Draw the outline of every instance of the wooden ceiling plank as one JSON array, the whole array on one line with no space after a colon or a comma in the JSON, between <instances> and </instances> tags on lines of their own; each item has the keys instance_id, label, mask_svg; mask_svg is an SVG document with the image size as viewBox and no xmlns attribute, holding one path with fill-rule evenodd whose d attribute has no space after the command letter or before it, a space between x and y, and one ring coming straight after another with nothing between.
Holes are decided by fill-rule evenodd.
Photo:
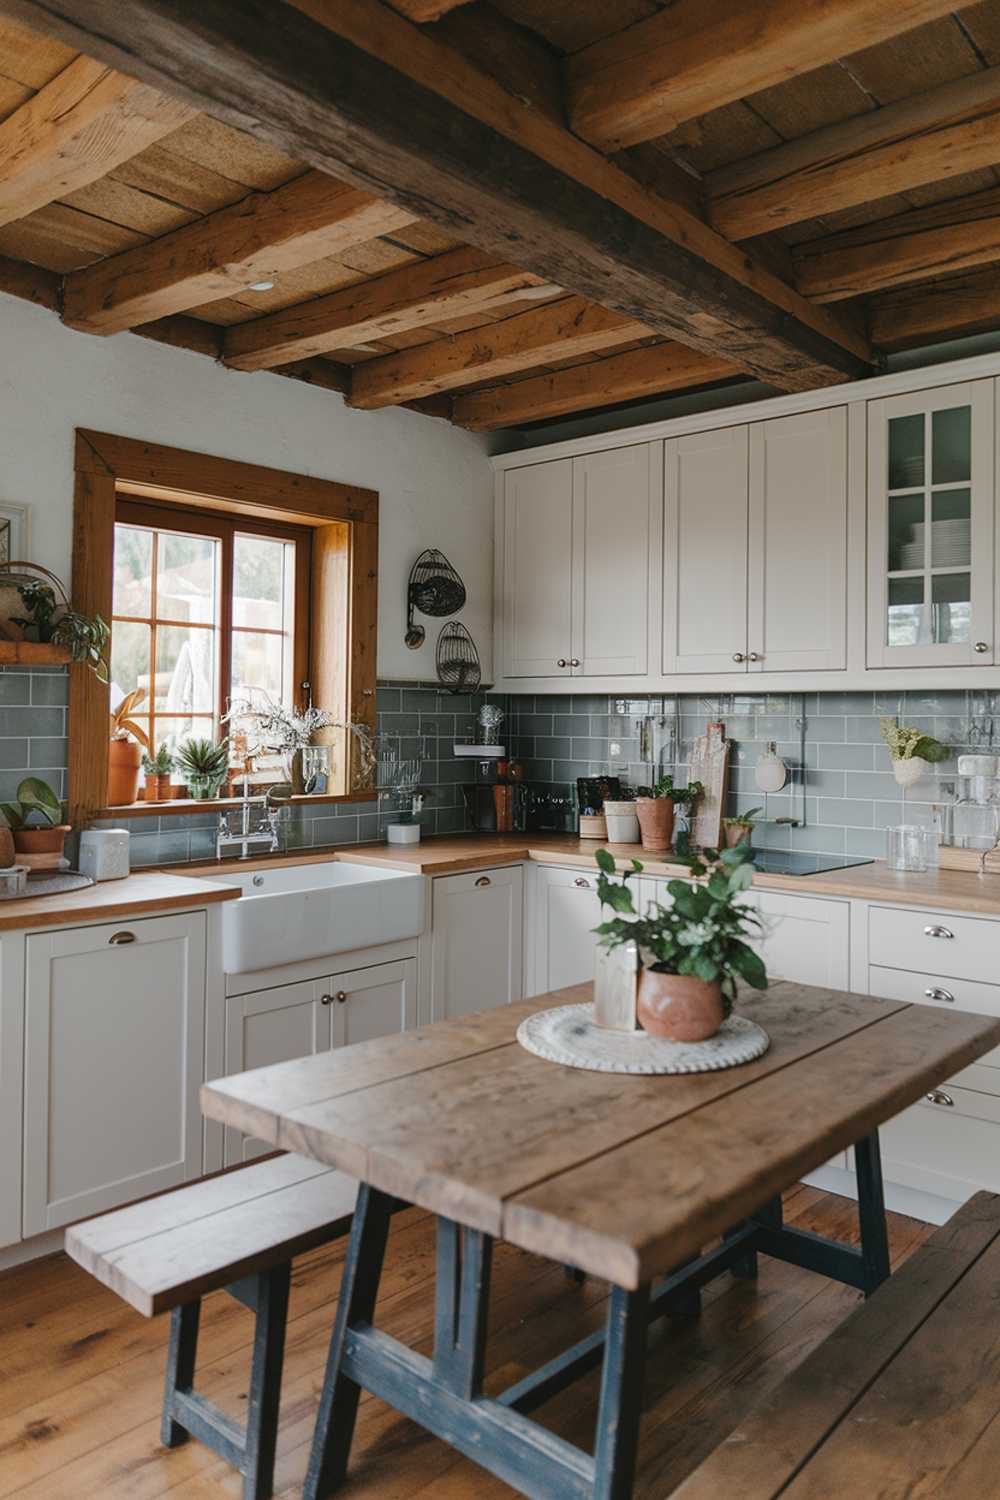
<instances>
[{"instance_id":1,"label":"wooden ceiling plank","mask_svg":"<svg viewBox=\"0 0 1000 1500\"><path fill-rule=\"evenodd\" d=\"M226 340L225 361L230 367L246 370L275 367L295 359L348 347L436 322L442 318L499 305L527 289L540 288L546 296L552 291L551 284L509 265L501 264L485 252L465 247L288 309L232 329Z\"/></svg>"},{"instance_id":2,"label":"wooden ceiling plank","mask_svg":"<svg viewBox=\"0 0 1000 1500\"><path fill-rule=\"evenodd\" d=\"M911 211L861 228L799 244L794 248L795 279L803 294L821 301L833 301L943 275L1000 260L1000 188L992 187L982 192Z\"/></svg>"},{"instance_id":3,"label":"wooden ceiling plank","mask_svg":"<svg viewBox=\"0 0 1000 1500\"><path fill-rule=\"evenodd\" d=\"M586 363L552 374L537 375L510 385L491 387L471 393L459 393L453 398L452 419L455 424L472 430L490 430L522 424L643 397L652 397L739 376L742 372L732 364L674 344L661 344Z\"/></svg>"},{"instance_id":4,"label":"wooden ceiling plank","mask_svg":"<svg viewBox=\"0 0 1000 1500\"><path fill-rule=\"evenodd\" d=\"M545 364L550 360L607 349L645 335L647 331L642 325L576 297L568 297L550 305L511 316L498 323L365 363L355 370L348 404L367 409L390 405L453 389L480 379Z\"/></svg>"},{"instance_id":5,"label":"wooden ceiling plank","mask_svg":"<svg viewBox=\"0 0 1000 1500\"><path fill-rule=\"evenodd\" d=\"M389 0L395 10L412 21L419 23L434 22L460 6L468 4L470 0Z\"/></svg>"},{"instance_id":6,"label":"wooden ceiling plank","mask_svg":"<svg viewBox=\"0 0 1000 1500\"><path fill-rule=\"evenodd\" d=\"M706 179L709 216L715 227L732 240L741 240L807 219L844 209L995 163L1000 155L1000 66L937 87L874 112L815 132L709 174Z\"/></svg>"},{"instance_id":7,"label":"wooden ceiling plank","mask_svg":"<svg viewBox=\"0 0 1000 1500\"><path fill-rule=\"evenodd\" d=\"M0 13L14 14L90 50L112 65L123 63L153 86L167 87L201 108L359 186L383 193L484 249L648 325L648 331L725 357L781 389L806 389L857 377L873 362L871 347L856 326L809 302L681 207L657 196L448 48L375 0L298 0L284 7L280 29L257 9L238 13L220 0L136 0L126 8L106 0L0 0Z\"/></svg>"},{"instance_id":8,"label":"wooden ceiling plank","mask_svg":"<svg viewBox=\"0 0 1000 1500\"><path fill-rule=\"evenodd\" d=\"M242 290L253 282L334 254L413 221L413 213L313 171L270 193L252 193L235 204L136 249L67 277L63 320L77 329L109 335Z\"/></svg>"},{"instance_id":9,"label":"wooden ceiling plank","mask_svg":"<svg viewBox=\"0 0 1000 1500\"><path fill-rule=\"evenodd\" d=\"M0 123L0 225L10 223L106 175L117 166L183 125L195 113L191 108L84 56L78 58Z\"/></svg>"},{"instance_id":10,"label":"wooden ceiling plank","mask_svg":"<svg viewBox=\"0 0 1000 1500\"><path fill-rule=\"evenodd\" d=\"M663 134L682 123L942 16L953 8L954 0L800 0L744 0L736 6L729 0L677 0L667 9L574 55L567 63L568 111L572 130L602 150L616 150Z\"/></svg>"},{"instance_id":11,"label":"wooden ceiling plank","mask_svg":"<svg viewBox=\"0 0 1000 1500\"><path fill-rule=\"evenodd\" d=\"M908 348L982 331L995 331L1000 324L1000 268L992 267L939 281L913 286L905 286L872 296L868 301L868 316L873 335L885 349Z\"/></svg>"}]
</instances>

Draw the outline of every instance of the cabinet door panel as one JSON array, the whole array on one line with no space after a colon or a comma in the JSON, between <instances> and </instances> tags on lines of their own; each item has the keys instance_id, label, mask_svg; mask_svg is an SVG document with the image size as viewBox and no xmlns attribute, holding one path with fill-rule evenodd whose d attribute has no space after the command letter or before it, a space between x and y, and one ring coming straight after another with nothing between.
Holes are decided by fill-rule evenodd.
<instances>
[{"instance_id":1,"label":"cabinet door panel","mask_svg":"<svg viewBox=\"0 0 1000 1500\"><path fill-rule=\"evenodd\" d=\"M24 1229L29 1236L169 1187L200 1174L202 1130L198 1096L203 1074L206 928L204 913L187 914L32 935L27 938Z\"/></svg>"},{"instance_id":2,"label":"cabinet door panel","mask_svg":"<svg viewBox=\"0 0 1000 1500\"><path fill-rule=\"evenodd\" d=\"M774 891L760 890L754 893L758 910L766 922L764 937L759 947L770 976L801 983L847 990L850 984L849 949L850 907L846 901L785 895Z\"/></svg>"},{"instance_id":3,"label":"cabinet door panel","mask_svg":"<svg viewBox=\"0 0 1000 1500\"><path fill-rule=\"evenodd\" d=\"M597 894L596 877L580 870L540 867L538 873L539 909L532 915L537 923L535 993L543 993L566 986L593 980L595 965L594 953L597 940L593 930L602 920L601 907Z\"/></svg>"},{"instance_id":4,"label":"cabinet door panel","mask_svg":"<svg viewBox=\"0 0 1000 1500\"><path fill-rule=\"evenodd\" d=\"M846 599L847 537L847 409L840 407L754 424L750 436L750 485L748 651L750 673L799 670L837 670L846 667L847 604Z\"/></svg>"},{"instance_id":5,"label":"cabinet door panel","mask_svg":"<svg viewBox=\"0 0 1000 1500\"><path fill-rule=\"evenodd\" d=\"M650 589L652 471L656 458L655 445L645 444L574 459L573 658L580 662L573 675L593 676L646 674L649 660L648 642Z\"/></svg>"},{"instance_id":6,"label":"cabinet door panel","mask_svg":"<svg viewBox=\"0 0 1000 1500\"><path fill-rule=\"evenodd\" d=\"M503 585L503 643L505 675L516 677L570 675L569 661L573 655L571 612L573 531L573 461L568 459L509 471L505 483L505 523ZM568 664L562 669L556 665L560 659Z\"/></svg>"},{"instance_id":7,"label":"cabinet door panel","mask_svg":"<svg viewBox=\"0 0 1000 1500\"><path fill-rule=\"evenodd\" d=\"M522 995L523 870L518 865L440 878L433 882L433 908L431 1019L451 1018L519 1000Z\"/></svg>"},{"instance_id":8,"label":"cabinet door panel","mask_svg":"<svg viewBox=\"0 0 1000 1500\"><path fill-rule=\"evenodd\" d=\"M307 981L227 998L226 1075L292 1060L329 1049L331 1042L331 1005L320 998L329 991L323 981ZM229 1128L226 1132L226 1166L249 1160L274 1149L272 1145Z\"/></svg>"},{"instance_id":9,"label":"cabinet door panel","mask_svg":"<svg viewBox=\"0 0 1000 1500\"><path fill-rule=\"evenodd\" d=\"M416 1026L417 1010L417 963L413 958L334 975L328 983L328 991L332 996L332 1040L335 1048L400 1033Z\"/></svg>"},{"instance_id":10,"label":"cabinet door panel","mask_svg":"<svg viewBox=\"0 0 1000 1500\"><path fill-rule=\"evenodd\" d=\"M747 648L748 428L738 427L668 440L665 445L664 570L664 673L742 672Z\"/></svg>"}]
</instances>

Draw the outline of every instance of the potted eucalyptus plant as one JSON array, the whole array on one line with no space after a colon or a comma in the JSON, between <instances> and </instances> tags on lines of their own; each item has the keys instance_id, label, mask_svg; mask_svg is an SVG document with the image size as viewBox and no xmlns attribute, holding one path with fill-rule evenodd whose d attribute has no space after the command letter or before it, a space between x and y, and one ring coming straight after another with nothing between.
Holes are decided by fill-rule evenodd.
<instances>
[{"instance_id":1,"label":"potted eucalyptus plant","mask_svg":"<svg viewBox=\"0 0 1000 1500\"><path fill-rule=\"evenodd\" d=\"M714 1035L731 1012L740 979L756 989L767 988L766 966L749 942L763 927L763 919L741 899L752 880L751 853L745 844L718 853L712 850L691 858L688 867L695 882L678 879L668 882L669 907L653 901L641 915L636 911L628 875L642 873L643 865L636 860L625 879L615 879L615 860L605 848L596 851L599 899L615 913L595 929L602 947L612 949L635 942L642 966L638 987L637 1018L644 1029L654 1036L682 1042L702 1041Z\"/></svg>"},{"instance_id":2,"label":"potted eucalyptus plant","mask_svg":"<svg viewBox=\"0 0 1000 1500\"><path fill-rule=\"evenodd\" d=\"M676 806L693 807L705 790L701 782L693 782L685 787L676 787L672 775L664 773L652 787L639 787L634 808L639 822L643 850L659 851L671 848Z\"/></svg>"}]
</instances>

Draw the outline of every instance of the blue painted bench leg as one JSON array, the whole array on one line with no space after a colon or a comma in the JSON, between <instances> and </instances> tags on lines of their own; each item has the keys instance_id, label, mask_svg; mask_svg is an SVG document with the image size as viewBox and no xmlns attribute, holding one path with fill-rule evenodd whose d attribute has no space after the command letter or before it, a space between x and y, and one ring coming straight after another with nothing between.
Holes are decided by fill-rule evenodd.
<instances>
[{"instance_id":1,"label":"blue painted bench leg","mask_svg":"<svg viewBox=\"0 0 1000 1500\"><path fill-rule=\"evenodd\" d=\"M191 1394L193 1387L201 1306L201 1299L172 1311L167 1360L166 1383L161 1426L161 1441L166 1448L173 1448L188 1442L189 1432L173 1418L174 1397L177 1392Z\"/></svg>"}]
</instances>

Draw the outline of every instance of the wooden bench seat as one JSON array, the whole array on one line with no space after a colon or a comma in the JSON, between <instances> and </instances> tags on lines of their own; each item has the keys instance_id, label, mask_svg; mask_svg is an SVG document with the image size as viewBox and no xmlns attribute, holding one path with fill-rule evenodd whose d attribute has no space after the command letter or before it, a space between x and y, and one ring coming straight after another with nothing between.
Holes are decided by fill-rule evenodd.
<instances>
[{"instance_id":1,"label":"wooden bench seat","mask_svg":"<svg viewBox=\"0 0 1000 1500\"><path fill-rule=\"evenodd\" d=\"M717 1500L724 1495L750 1500L828 1500L842 1496L947 1496L949 1500L981 1500L1000 1493L1000 1195L978 1193L799 1366L674 1493L671 1500Z\"/></svg>"},{"instance_id":2,"label":"wooden bench seat","mask_svg":"<svg viewBox=\"0 0 1000 1500\"><path fill-rule=\"evenodd\" d=\"M317 1161L284 1154L217 1177L195 1183L69 1228L65 1250L76 1262L147 1317L172 1312L162 1424L162 1441L171 1448L194 1436L232 1463L244 1476L244 1500L267 1500L273 1490L273 1472L291 1264L296 1255L349 1233L357 1194L357 1182ZM223 1288L255 1313L255 1330L246 1428L240 1426L193 1389L201 1299L206 1293Z\"/></svg>"}]
</instances>

